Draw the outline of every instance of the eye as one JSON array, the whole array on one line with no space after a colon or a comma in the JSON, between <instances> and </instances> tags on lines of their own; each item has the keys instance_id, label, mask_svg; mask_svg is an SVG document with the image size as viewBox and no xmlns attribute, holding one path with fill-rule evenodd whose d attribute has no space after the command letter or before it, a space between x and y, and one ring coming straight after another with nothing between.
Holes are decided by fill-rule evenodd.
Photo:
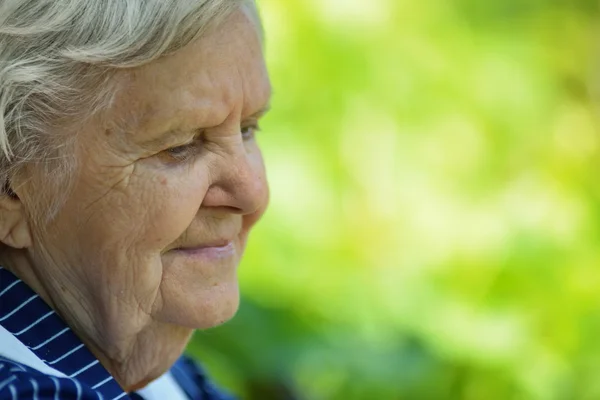
<instances>
[{"instance_id":1,"label":"eye","mask_svg":"<svg viewBox=\"0 0 600 400\"><path fill-rule=\"evenodd\" d=\"M181 156L189 151L191 147L195 144L192 143L188 144L174 147L166 150L169 154L175 157L177 157Z\"/></svg>"},{"instance_id":2,"label":"eye","mask_svg":"<svg viewBox=\"0 0 600 400\"><path fill-rule=\"evenodd\" d=\"M258 131L260 131L260 128L257 122L251 122L253 123L249 123L245 126L241 126L241 134L243 139L245 140L249 140L253 139Z\"/></svg>"},{"instance_id":3,"label":"eye","mask_svg":"<svg viewBox=\"0 0 600 400\"><path fill-rule=\"evenodd\" d=\"M198 140L194 140L194 141L187 144L173 147L165 150L160 153L161 157L171 162L182 162L187 161L197 154L199 150L200 144Z\"/></svg>"}]
</instances>

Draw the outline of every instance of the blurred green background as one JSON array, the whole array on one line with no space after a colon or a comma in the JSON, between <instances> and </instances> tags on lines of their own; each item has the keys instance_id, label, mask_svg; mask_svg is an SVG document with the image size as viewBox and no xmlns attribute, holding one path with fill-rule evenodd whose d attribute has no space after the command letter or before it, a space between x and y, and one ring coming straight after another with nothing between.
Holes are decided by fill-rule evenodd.
<instances>
[{"instance_id":1,"label":"blurred green background","mask_svg":"<svg viewBox=\"0 0 600 400\"><path fill-rule=\"evenodd\" d=\"M600 22L596 0L261 0L267 36L267 56L275 90L272 113L265 119L260 139L268 167L273 196L269 212L254 234L240 272L243 301L238 317L222 327L197 334L189 350L201 360L219 383L247 400L295 399L465 399L469 400L524 399L600 399L600 144L594 88L600 89Z\"/></svg>"}]
</instances>

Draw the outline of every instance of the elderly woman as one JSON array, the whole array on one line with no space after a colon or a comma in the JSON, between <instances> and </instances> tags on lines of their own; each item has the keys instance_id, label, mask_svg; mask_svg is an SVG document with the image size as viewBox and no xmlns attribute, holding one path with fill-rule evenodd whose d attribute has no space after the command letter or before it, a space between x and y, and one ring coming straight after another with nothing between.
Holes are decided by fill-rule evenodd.
<instances>
[{"instance_id":1,"label":"elderly woman","mask_svg":"<svg viewBox=\"0 0 600 400\"><path fill-rule=\"evenodd\" d=\"M215 327L233 316L238 306L237 268L249 233L266 208L268 194L262 157L255 138L259 120L269 105L270 85L263 58L260 26L253 2L227 0L0 0L0 176L4 185L0 205L0 399L224 399L190 360L180 358L194 330Z\"/></svg>"}]
</instances>

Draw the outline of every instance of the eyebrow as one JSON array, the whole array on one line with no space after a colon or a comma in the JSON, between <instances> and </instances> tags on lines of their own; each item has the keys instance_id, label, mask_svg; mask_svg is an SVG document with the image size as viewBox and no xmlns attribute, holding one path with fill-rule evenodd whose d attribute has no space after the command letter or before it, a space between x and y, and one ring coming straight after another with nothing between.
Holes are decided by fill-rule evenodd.
<instances>
[{"instance_id":1,"label":"eyebrow","mask_svg":"<svg viewBox=\"0 0 600 400\"><path fill-rule=\"evenodd\" d=\"M192 132L194 137L198 135L198 133L203 129L190 130L172 129L174 130L165 131L159 136L149 140L143 141L141 144L144 148L149 149L154 149L158 148L167 147L177 144L179 138L186 136L191 136Z\"/></svg>"},{"instance_id":2,"label":"eyebrow","mask_svg":"<svg viewBox=\"0 0 600 400\"><path fill-rule=\"evenodd\" d=\"M268 103L260 109L248 117L257 118L263 117L266 114L271 110L271 104L270 102Z\"/></svg>"},{"instance_id":3,"label":"eyebrow","mask_svg":"<svg viewBox=\"0 0 600 400\"><path fill-rule=\"evenodd\" d=\"M176 143L177 138L185 136L194 137L198 136L205 128L198 128L187 130L179 129L174 129L164 132L160 136L144 142L143 146L148 148L165 147ZM261 118L271 110L271 104L269 101L268 103L252 114L243 118L254 118L258 119Z\"/></svg>"}]
</instances>

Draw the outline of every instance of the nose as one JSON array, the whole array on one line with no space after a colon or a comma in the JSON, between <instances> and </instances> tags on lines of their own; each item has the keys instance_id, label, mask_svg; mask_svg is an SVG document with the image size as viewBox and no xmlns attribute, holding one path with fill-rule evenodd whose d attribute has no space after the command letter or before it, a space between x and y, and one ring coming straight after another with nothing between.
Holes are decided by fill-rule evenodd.
<instances>
[{"instance_id":1,"label":"nose","mask_svg":"<svg viewBox=\"0 0 600 400\"><path fill-rule=\"evenodd\" d=\"M202 203L203 207L227 208L231 212L243 215L255 214L259 213L265 209L268 201L268 188L263 160L260 153L251 153L241 152L229 157L220 159L214 166L213 182L209 188Z\"/></svg>"}]
</instances>

